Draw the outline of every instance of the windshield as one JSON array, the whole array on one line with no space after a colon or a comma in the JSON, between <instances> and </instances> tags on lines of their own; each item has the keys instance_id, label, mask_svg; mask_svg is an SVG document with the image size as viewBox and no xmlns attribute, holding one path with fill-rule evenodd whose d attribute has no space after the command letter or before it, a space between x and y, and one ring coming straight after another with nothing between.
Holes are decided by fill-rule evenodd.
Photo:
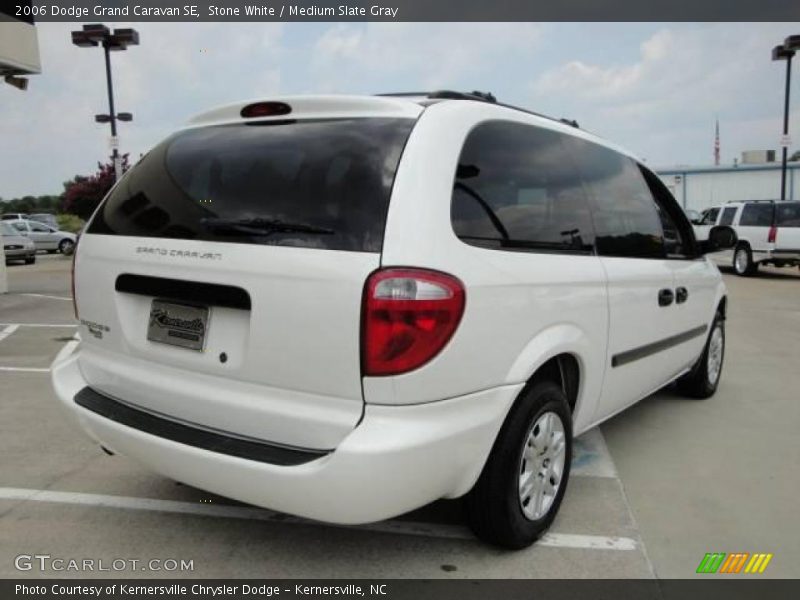
<instances>
[{"instance_id":1,"label":"windshield","mask_svg":"<svg viewBox=\"0 0 800 600\"><path fill-rule=\"evenodd\" d=\"M0 235L7 236L18 236L20 235L12 226L5 222L0 221Z\"/></svg>"},{"instance_id":2,"label":"windshield","mask_svg":"<svg viewBox=\"0 0 800 600\"><path fill-rule=\"evenodd\" d=\"M232 242L374 252L380 252L391 187L403 148L415 121L409 119L363 118L349 119L268 122L207 127L179 132L152 150L122 179L89 226L87 233Z\"/></svg>"}]
</instances>

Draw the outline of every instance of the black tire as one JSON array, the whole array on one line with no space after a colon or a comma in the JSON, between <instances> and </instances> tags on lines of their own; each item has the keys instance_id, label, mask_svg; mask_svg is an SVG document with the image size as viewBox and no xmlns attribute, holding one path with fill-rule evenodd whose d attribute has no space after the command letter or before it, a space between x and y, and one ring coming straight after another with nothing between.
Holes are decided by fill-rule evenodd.
<instances>
[{"instance_id":1,"label":"black tire","mask_svg":"<svg viewBox=\"0 0 800 600\"><path fill-rule=\"evenodd\" d=\"M702 355L691 371L678 380L678 389L683 395L698 399L705 399L714 395L718 387L724 362L725 344L725 335L724 318L718 312L711 326ZM718 329L721 337L721 347L719 357L719 365L715 379L711 379L710 375L709 360L710 349L714 335Z\"/></svg>"},{"instance_id":2,"label":"black tire","mask_svg":"<svg viewBox=\"0 0 800 600\"><path fill-rule=\"evenodd\" d=\"M751 276L755 274L758 269L758 264L753 262L751 248L745 244L740 244L735 249L733 257L733 268L736 274L740 276Z\"/></svg>"},{"instance_id":3,"label":"black tire","mask_svg":"<svg viewBox=\"0 0 800 600\"><path fill-rule=\"evenodd\" d=\"M64 239L59 242L58 251L62 254L67 255L71 255L74 250L75 242L69 239Z\"/></svg>"},{"instance_id":4,"label":"black tire","mask_svg":"<svg viewBox=\"0 0 800 600\"><path fill-rule=\"evenodd\" d=\"M25 259L25 264L30 265L30 264L34 264L36 262L36 258L37 257L33 256Z\"/></svg>"},{"instance_id":5,"label":"black tire","mask_svg":"<svg viewBox=\"0 0 800 600\"><path fill-rule=\"evenodd\" d=\"M566 396L559 386L550 381L540 381L534 383L524 390L507 416L487 461L477 482L466 498L466 514L469 525L478 538L491 544L511 549L519 549L529 546L550 527L558 511L568 483L572 453L572 427L571 414ZM560 419L564 435L564 464L556 492L549 506L540 518L533 520L525 516L519 490L519 479L526 464L523 460L523 452L534 424L546 413L552 413Z\"/></svg>"}]
</instances>

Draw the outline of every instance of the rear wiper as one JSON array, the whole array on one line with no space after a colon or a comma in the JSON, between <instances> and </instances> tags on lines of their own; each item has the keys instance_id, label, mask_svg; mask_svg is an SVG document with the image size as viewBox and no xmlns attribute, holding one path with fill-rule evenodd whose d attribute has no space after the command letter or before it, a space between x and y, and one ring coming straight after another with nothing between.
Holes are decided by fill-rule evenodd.
<instances>
[{"instance_id":1,"label":"rear wiper","mask_svg":"<svg viewBox=\"0 0 800 600\"><path fill-rule=\"evenodd\" d=\"M256 218L237 219L209 218L201 219L202 223L207 227L223 234L268 235L275 233L283 233L296 232L314 234L335 234L334 230L299 222L291 222L275 219L258 217Z\"/></svg>"}]
</instances>

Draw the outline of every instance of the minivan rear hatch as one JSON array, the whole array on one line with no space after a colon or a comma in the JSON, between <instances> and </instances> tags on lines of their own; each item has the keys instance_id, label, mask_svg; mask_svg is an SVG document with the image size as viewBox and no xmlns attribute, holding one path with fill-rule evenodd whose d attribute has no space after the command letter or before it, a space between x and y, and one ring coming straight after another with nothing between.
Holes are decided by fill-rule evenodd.
<instances>
[{"instance_id":1,"label":"minivan rear hatch","mask_svg":"<svg viewBox=\"0 0 800 600\"><path fill-rule=\"evenodd\" d=\"M416 120L409 114L387 115L384 109L379 116L283 117L207 125L182 130L151 150L127 173L97 211L79 243L75 273L76 300L84 341L79 364L90 386L100 393L169 419L238 436L300 448L333 449L359 422L363 408L359 348L361 296L366 277L379 266L384 227L393 181L404 145Z\"/></svg>"}]
</instances>

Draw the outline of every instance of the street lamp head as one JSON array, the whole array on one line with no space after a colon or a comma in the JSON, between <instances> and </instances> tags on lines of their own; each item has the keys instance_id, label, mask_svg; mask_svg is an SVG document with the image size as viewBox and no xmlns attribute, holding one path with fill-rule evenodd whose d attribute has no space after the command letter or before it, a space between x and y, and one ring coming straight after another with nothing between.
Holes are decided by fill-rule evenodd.
<instances>
[{"instance_id":1,"label":"street lamp head","mask_svg":"<svg viewBox=\"0 0 800 600\"><path fill-rule=\"evenodd\" d=\"M787 49L784 45L778 45L773 48L772 53L772 61L783 60L787 60L794 56L795 52L796 51Z\"/></svg>"},{"instance_id":2,"label":"street lamp head","mask_svg":"<svg viewBox=\"0 0 800 600\"><path fill-rule=\"evenodd\" d=\"M123 28L119 29L114 29L114 37L120 42L127 46L139 44L139 35L137 31L133 29L129 28Z\"/></svg>"},{"instance_id":3,"label":"street lamp head","mask_svg":"<svg viewBox=\"0 0 800 600\"><path fill-rule=\"evenodd\" d=\"M89 24L83 26L83 31L88 39L96 43L102 42L109 34L109 28L101 24Z\"/></svg>"},{"instance_id":4,"label":"street lamp head","mask_svg":"<svg viewBox=\"0 0 800 600\"><path fill-rule=\"evenodd\" d=\"M83 31L72 31L71 34L72 43L79 47L93 47L98 45L98 43L89 38L89 36Z\"/></svg>"},{"instance_id":5,"label":"street lamp head","mask_svg":"<svg viewBox=\"0 0 800 600\"><path fill-rule=\"evenodd\" d=\"M121 121L128 122L132 121L133 117L132 113L128 112L119 112L121 113L117 113L117 119Z\"/></svg>"},{"instance_id":6,"label":"street lamp head","mask_svg":"<svg viewBox=\"0 0 800 600\"><path fill-rule=\"evenodd\" d=\"M100 123L107 123L111 120L109 115L105 114L97 114L99 115L95 115L95 122Z\"/></svg>"},{"instance_id":7,"label":"street lamp head","mask_svg":"<svg viewBox=\"0 0 800 600\"><path fill-rule=\"evenodd\" d=\"M784 42L783 46L788 50L795 51L800 49L800 35L793 35L787 37Z\"/></svg>"}]
</instances>

